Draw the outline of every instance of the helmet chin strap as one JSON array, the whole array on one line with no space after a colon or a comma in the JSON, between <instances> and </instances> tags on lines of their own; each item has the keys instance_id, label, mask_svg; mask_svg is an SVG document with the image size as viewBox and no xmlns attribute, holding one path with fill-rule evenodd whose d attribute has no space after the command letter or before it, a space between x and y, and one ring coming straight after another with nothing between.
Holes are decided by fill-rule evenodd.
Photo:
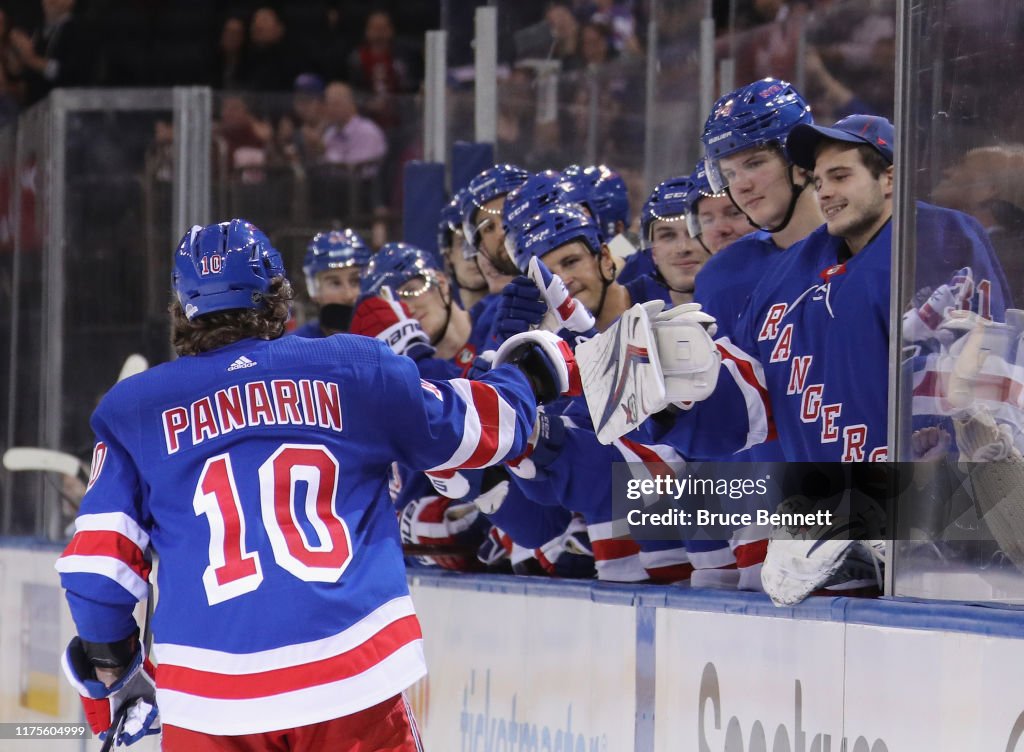
<instances>
[{"instance_id":1,"label":"helmet chin strap","mask_svg":"<svg viewBox=\"0 0 1024 752\"><path fill-rule=\"evenodd\" d=\"M795 165L789 164L787 173L791 191L790 201L785 215L780 224L774 227L763 226L758 224L745 212L740 207L732 195L730 188L726 186L726 192L733 204L746 218L749 224L756 229L760 230L773 234L780 232L786 228L794 215L797 204L801 194L807 186L806 182L802 185L797 185L793 178L793 172Z\"/></svg>"},{"instance_id":2,"label":"helmet chin strap","mask_svg":"<svg viewBox=\"0 0 1024 752\"><path fill-rule=\"evenodd\" d=\"M446 313L444 323L439 333L436 337L432 338L430 344L436 347L445 337L451 321L453 301L453 296L450 290L446 300L442 294L442 300L444 300L446 305Z\"/></svg>"},{"instance_id":3,"label":"helmet chin strap","mask_svg":"<svg viewBox=\"0 0 1024 752\"><path fill-rule=\"evenodd\" d=\"M692 285L689 289L681 289L673 287L662 274L656 265L653 277L657 283L671 291L682 294L690 294L694 292Z\"/></svg>"},{"instance_id":4,"label":"helmet chin strap","mask_svg":"<svg viewBox=\"0 0 1024 752\"><path fill-rule=\"evenodd\" d=\"M608 289L615 280L616 274L614 263L611 278L606 278L604 274L603 269L600 264L600 256L598 256L599 274L602 284L602 289L597 308L593 313L595 320L600 319L606 300Z\"/></svg>"}]
</instances>

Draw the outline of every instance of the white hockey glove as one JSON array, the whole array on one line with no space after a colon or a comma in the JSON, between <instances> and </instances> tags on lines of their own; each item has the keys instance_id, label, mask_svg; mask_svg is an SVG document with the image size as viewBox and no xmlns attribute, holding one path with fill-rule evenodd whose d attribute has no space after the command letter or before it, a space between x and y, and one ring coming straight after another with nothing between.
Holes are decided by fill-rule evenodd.
<instances>
[{"instance_id":1,"label":"white hockey glove","mask_svg":"<svg viewBox=\"0 0 1024 752\"><path fill-rule=\"evenodd\" d=\"M86 718L93 732L105 740L124 705L129 704L126 716L119 729L115 729L117 745L130 745L145 736L161 732L155 697L154 667L144 655L141 646L120 678L110 688L97 678L92 664L86 654L81 639L76 636L69 644L62 658L62 667L67 678L80 694Z\"/></svg>"},{"instance_id":2,"label":"white hockey glove","mask_svg":"<svg viewBox=\"0 0 1024 752\"><path fill-rule=\"evenodd\" d=\"M514 365L527 376L539 404L547 403L561 396L576 396L582 393L579 372L573 352L566 342L551 332L538 330L513 335L500 346L493 359L493 368L506 364Z\"/></svg>"},{"instance_id":3,"label":"white hockey glove","mask_svg":"<svg viewBox=\"0 0 1024 752\"><path fill-rule=\"evenodd\" d=\"M595 318L586 307L571 297L561 277L552 273L540 259L535 256L530 261L527 274L540 291L542 296L548 307L548 312L541 324L541 328L553 331L564 329L578 333L590 332L595 326Z\"/></svg>"},{"instance_id":4,"label":"white hockey glove","mask_svg":"<svg viewBox=\"0 0 1024 752\"><path fill-rule=\"evenodd\" d=\"M633 305L610 329L577 346L576 352L588 406L598 439L605 445L637 428L649 417L675 402L693 402L705 399L714 391L722 358L711 338L715 330L713 318L700 310L699 304L688 304L664 311L663 300Z\"/></svg>"}]
</instances>

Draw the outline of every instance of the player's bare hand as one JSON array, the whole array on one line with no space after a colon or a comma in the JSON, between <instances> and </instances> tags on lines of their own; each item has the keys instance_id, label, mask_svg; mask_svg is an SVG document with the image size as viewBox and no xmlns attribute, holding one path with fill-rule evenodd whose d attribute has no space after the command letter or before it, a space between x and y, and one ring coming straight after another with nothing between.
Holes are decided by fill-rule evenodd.
<instances>
[{"instance_id":1,"label":"player's bare hand","mask_svg":"<svg viewBox=\"0 0 1024 752\"><path fill-rule=\"evenodd\" d=\"M947 431L939 427L933 426L915 431L911 437L911 445L912 455L915 461L926 462L939 460L948 455L952 445L952 438Z\"/></svg>"}]
</instances>

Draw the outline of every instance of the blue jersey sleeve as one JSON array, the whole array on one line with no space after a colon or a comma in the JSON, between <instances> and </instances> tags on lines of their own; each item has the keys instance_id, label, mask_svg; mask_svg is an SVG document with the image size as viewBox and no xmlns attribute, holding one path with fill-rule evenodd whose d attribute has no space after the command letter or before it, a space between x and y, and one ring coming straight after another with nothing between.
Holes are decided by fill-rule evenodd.
<instances>
[{"instance_id":1,"label":"blue jersey sleeve","mask_svg":"<svg viewBox=\"0 0 1024 752\"><path fill-rule=\"evenodd\" d=\"M151 567L150 534L151 524L144 509L144 496L136 466L112 426L113 419L103 402L91 419L96 438L89 485L76 520L76 533L56 564L79 635L93 642L113 642L128 636L136 627L132 613L137 602L148 598L148 584Z\"/></svg>"}]
</instances>

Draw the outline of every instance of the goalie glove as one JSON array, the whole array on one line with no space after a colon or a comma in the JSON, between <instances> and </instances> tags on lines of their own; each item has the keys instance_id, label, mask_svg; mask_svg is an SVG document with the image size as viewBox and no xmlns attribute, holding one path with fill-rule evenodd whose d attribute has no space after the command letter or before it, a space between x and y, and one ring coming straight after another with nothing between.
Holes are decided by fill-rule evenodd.
<instances>
[{"instance_id":1,"label":"goalie glove","mask_svg":"<svg viewBox=\"0 0 1024 752\"><path fill-rule=\"evenodd\" d=\"M499 296L495 311L495 321L493 329L493 337L499 345L513 335L539 327L548 311L548 306L534 282L529 278L520 275L506 285Z\"/></svg>"},{"instance_id":2,"label":"goalie glove","mask_svg":"<svg viewBox=\"0 0 1024 752\"><path fill-rule=\"evenodd\" d=\"M561 396L579 396L582 392L579 372L573 352L566 342L553 333L539 330L516 334L502 344L495 355L493 362L494 368L506 364L514 365L527 377L539 405L547 403Z\"/></svg>"},{"instance_id":3,"label":"goalie glove","mask_svg":"<svg viewBox=\"0 0 1024 752\"><path fill-rule=\"evenodd\" d=\"M606 445L637 428L649 417L665 409L670 403L700 401L711 395L717 383L721 357L712 339L715 329L713 317L701 311L699 304L687 304L664 311L663 300L633 305L610 329L577 346L576 352L589 411L599 440Z\"/></svg>"},{"instance_id":4,"label":"goalie glove","mask_svg":"<svg viewBox=\"0 0 1024 752\"><path fill-rule=\"evenodd\" d=\"M456 571L474 571L480 569L475 553L491 525L480 513L475 504L455 502L442 496L427 496L409 502L402 510L400 516L400 533L402 542L422 546L464 546L467 553L428 555L414 557L421 563Z\"/></svg>"},{"instance_id":5,"label":"goalie glove","mask_svg":"<svg viewBox=\"0 0 1024 752\"><path fill-rule=\"evenodd\" d=\"M396 354L410 357L417 360L433 357L435 350L417 320L411 317L407 308L401 302L380 297L371 297L365 299L358 304L353 317L350 330L352 334L374 337L386 343Z\"/></svg>"},{"instance_id":6,"label":"goalie glove","mask_svg":"<svg viewBox=\"0 0 1024 752\"><path fill-rule=\"evenodd\" d=\"M80 694L86 718L93 732L105 740L124 705L128 704L127 713L114 741L118 745L129 745L148 735L160 733L160 726L155 697L154 667L144 655L141 646L136 651L128 666L115 683L108 687L96 677L93 665L85 651L83 642L77 635L69 644L62 658L62 667L67 678Z\"/></svg>"},{"instance_id":7,"label":"goalie glove","mask_svg":"<svg viewBox=\"0 0 1024 752\"><path fill-rule=\"evenodd\" d=\"M596 322L594 317L587 308L570 296L568 290L560 277L552 273L538 257L532 256L529 263L528 275L540 293L548 308L548 314L540 327L553 331L564 329L577 333L589 333L594 327Z\"/></svg>"}]
</instances>

